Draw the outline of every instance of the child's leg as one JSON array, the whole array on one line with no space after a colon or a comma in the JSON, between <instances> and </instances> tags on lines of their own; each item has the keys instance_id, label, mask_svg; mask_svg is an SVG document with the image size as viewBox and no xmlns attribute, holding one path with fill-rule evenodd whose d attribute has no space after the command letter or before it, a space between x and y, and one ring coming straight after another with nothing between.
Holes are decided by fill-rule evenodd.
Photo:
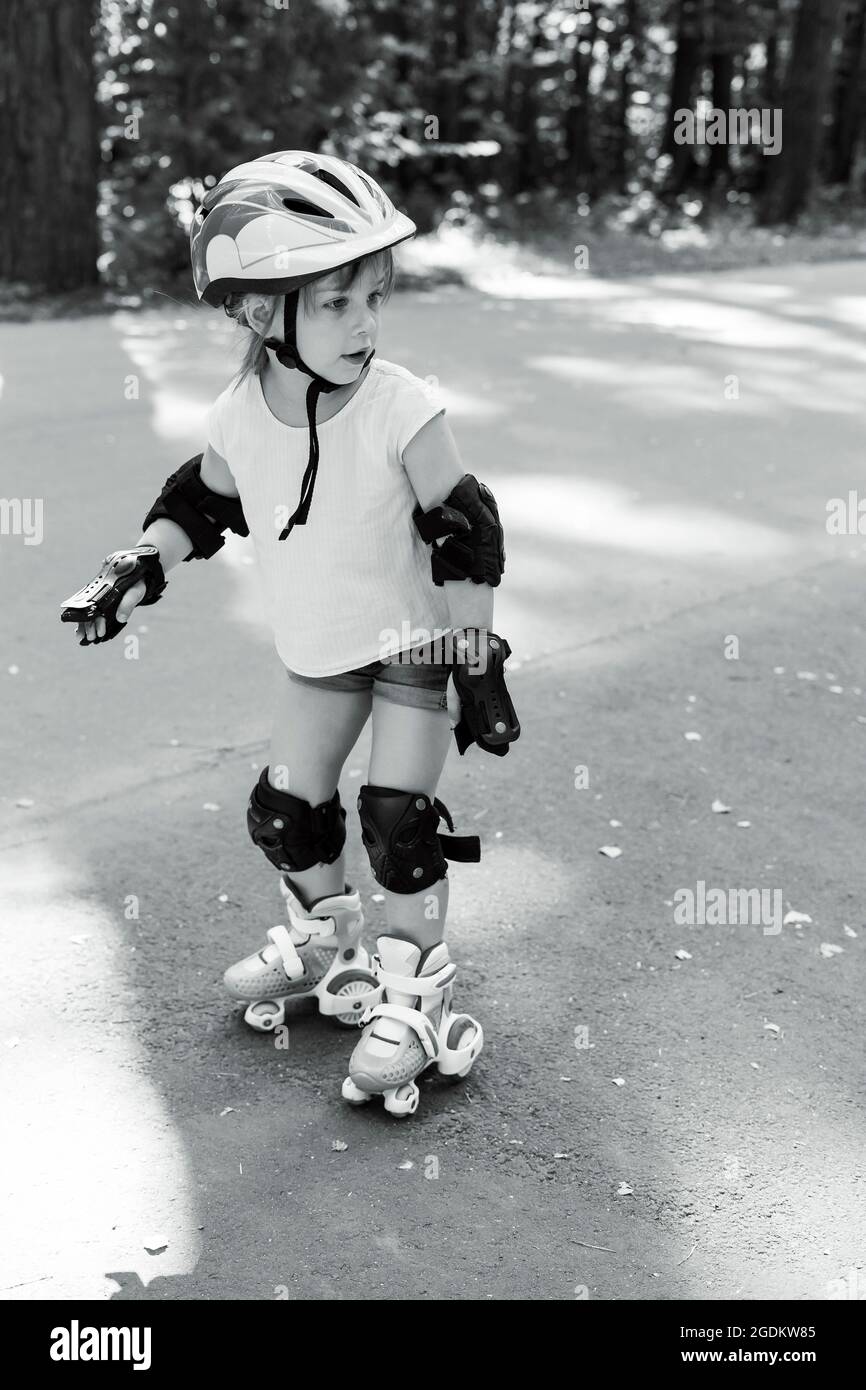
<instances>
[{"instance_id":1,"label":"child's leg","mask_svg":"<svg viewBox=\"0 0 866 1390\"><path fill-rule=\"evenodd\" d=\"M287 1000L315 995L321 1012L354 1029L365 1008L375 1003L380 994L362 941L363 916L359 892L346 884L343 852L333 863L309 864L316 853L332 854L340 842L334 818L322 831L333 847L319 849L310 829L303 829L310 813L303 803L316 807L333 799L343 764L369 715L371 690L341 690L307 685L282 677L275 710L266 784L256 786L251 797L256 827L269 826L259 842L283 877L288 927L280 923L268 930L268 945L226 969L223 982L233 998L247 1003L245 1021L261 1032L283 1025ZM282 865L299 861L308 867L289 870Z\"/></svg>"},{"instance_id":2,"label":"child's leg","mask_svg":"<svg viewBox=\"0 0 866 1390\"><path fill-rule=\"evenodd\" d=\"M407 791L421 791L434 798L452 737L447 710L434 710L395 703L376 694L373 698L373 732L370 765L367 781L371 784ZM389 932L415 942L422 950L442 940L448 903L448 881L445 877L416 894L396 893L383 888Z\"/></svg>"},{"instance_id":3,"label":"child's leg","mask_svg":"<svg viewBox=\"0 0 866 1390\"><path fill-rule=\"evenodd\" d=\"M269 757L268 782L273 786L305 800L315 807L330 799L336 789L343 766L370 714L372 691L340 691L304 685L281 676L274 712ZM333 864L321 863L303 871L284 875L307 906L319 898L343 892L345 881L345 858L343 851Z\"/></svg>"},{"instance_id":4,"label":"child's leg","mask_svg":"<svg viewBox=\"0 0 866 1390\"><path fill-rule=\"evenodd\" d=\"M387 1110L394 1115L409 1115L417 1108L419 1093L415 1078L433 1062L441 1073L453 1076L467 1076L483 1045L483 1029L471 1015L455 1013L452 1007L452 982L456 972L443 937L448 898L448 879L444 877L416 893L398 893L384 889L388 929L377 938L376 976L384 991L381 1003L373 1007L370 1021L352 1054L341 1094L351 1103L360 1104L381 1093ZM374 799L378 788L423 795L432 802L448 750L451 733L448 711L400 705L373 694L373 748L368 776ZM369 815L374 826L377 814L384 823L388 817L380 810ZM389 840L392 854L400 838Z\"/></svg>"}]
</instances>

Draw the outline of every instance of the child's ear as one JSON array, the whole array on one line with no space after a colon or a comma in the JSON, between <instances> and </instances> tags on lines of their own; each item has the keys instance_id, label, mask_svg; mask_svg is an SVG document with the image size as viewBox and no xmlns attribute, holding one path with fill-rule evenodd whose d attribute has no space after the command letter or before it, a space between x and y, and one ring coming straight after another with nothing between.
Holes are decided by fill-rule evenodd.
<instances>
[{"instance_id":1,"label":"child's ear","mask_svg":"<svg viewBox=\"0 0 866 1390\"><path fill-rule=\"evenodd\" d=\"M267 334L273 314L273 306L272 301L263 296L249 298L246 305L246 315L249 326L259 333Z\"/></svg>"}]
</instances>

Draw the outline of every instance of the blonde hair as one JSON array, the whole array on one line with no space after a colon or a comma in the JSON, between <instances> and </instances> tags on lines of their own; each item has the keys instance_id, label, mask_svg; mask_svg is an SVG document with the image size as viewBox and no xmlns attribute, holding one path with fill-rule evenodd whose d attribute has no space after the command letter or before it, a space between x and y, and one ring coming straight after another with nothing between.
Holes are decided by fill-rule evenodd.
<instances>
[{"instance_id":1,"label":"blonde hair","mask_svg":"<svg viewBox=\"0 0 866 1390\"><path fill-rule=\"evenodd\" d=\"M234 390L251 374L260 375L267 363L267 352L265 341L269 334L252 325L247 311L253 301L263 302L269 309L267 323L271 322L275 308L284 296L260 294L253 292L231 292L222 303L226 312L244 333L240 366L234 385ZM300 302L305 312L310 313L315 306L315 289L319 281L333 274L337 276L334 288L335 294L351 287L367 266L376 278L384 278L382 303L387 302L393 292L395 281L395 272L391 247L365 256L334 272L328 271L301 287Z\"/></svg>"}]
</instances>

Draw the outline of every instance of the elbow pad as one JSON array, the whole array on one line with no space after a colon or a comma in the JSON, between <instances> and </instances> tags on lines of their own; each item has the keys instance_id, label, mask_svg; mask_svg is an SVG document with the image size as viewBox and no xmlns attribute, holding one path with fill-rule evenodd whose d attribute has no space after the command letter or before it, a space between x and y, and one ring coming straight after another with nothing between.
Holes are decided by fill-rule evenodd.
<instances>
[{"instance_id":1,"label":"elbow pad","mask_svg":"<svg viewBox=\"0 0 866 1390\"><path fill-rule=\"evenodd\" d=\"M150 509L143 523L143 531L154 521L164 517L172 520L184 530L195 548L185 559L210 558L224 545L223 533L227 528L245 538L249 533L240 499L225 496L212 491L200 478L203 455L199 453L168 478L159 497Z\"/></svg>"},{"instance_id":2,"label":"elbow pad","mask_svg":"<svg viewBox=\"0 0 866 1390\"><path fill-rule=\"evenodd\" d=\"M498 586L505 566L504 533L500 523L497 505L490 489L470 474L465 475L442 504L425 513L418 505L412 513L417 530L426 542L433 543L445 536L441 545L433 544L431 559L433 583L441 587L445 581L471 579L475 583L487 583L494 587Z\"/></svg>"}]
</instances>

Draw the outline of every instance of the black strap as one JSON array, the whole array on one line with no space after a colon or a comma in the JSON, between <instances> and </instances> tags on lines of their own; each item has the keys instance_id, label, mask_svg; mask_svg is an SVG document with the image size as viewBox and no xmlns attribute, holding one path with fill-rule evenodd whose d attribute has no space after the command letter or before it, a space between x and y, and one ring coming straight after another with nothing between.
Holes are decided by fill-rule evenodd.
<instances>
[{"instance_id":1,"label":"black strap","mask_svg":"<svg viewBox=\"0 0 866 1390\"><path fill-rule=\"evenodd\" d=\"M445 858L457 862L480 862L480 838L476 836L465 836L447 835L439 833L438 838ZM433 804L445 820L449 828L453 833L454 827L453 822L446 806L439 799L434 797Z\"/></svg>"},{"instance_id":2,"label":"black strap","mask_svg":"<svg viewBox=\"0 0 866 1390\"><path fill-rule=\"evenodd\" d=\"M280 542L287 538L295 525L306 525L314 490L318 469L320 453L316 424L316 410L319 395L321 391L320 378L316 377L311 382L307 392L306 401L308 424L310 432L310 452L307 465L302 482L299 504L279 536Z\"/></svg>"}]
</instances>

